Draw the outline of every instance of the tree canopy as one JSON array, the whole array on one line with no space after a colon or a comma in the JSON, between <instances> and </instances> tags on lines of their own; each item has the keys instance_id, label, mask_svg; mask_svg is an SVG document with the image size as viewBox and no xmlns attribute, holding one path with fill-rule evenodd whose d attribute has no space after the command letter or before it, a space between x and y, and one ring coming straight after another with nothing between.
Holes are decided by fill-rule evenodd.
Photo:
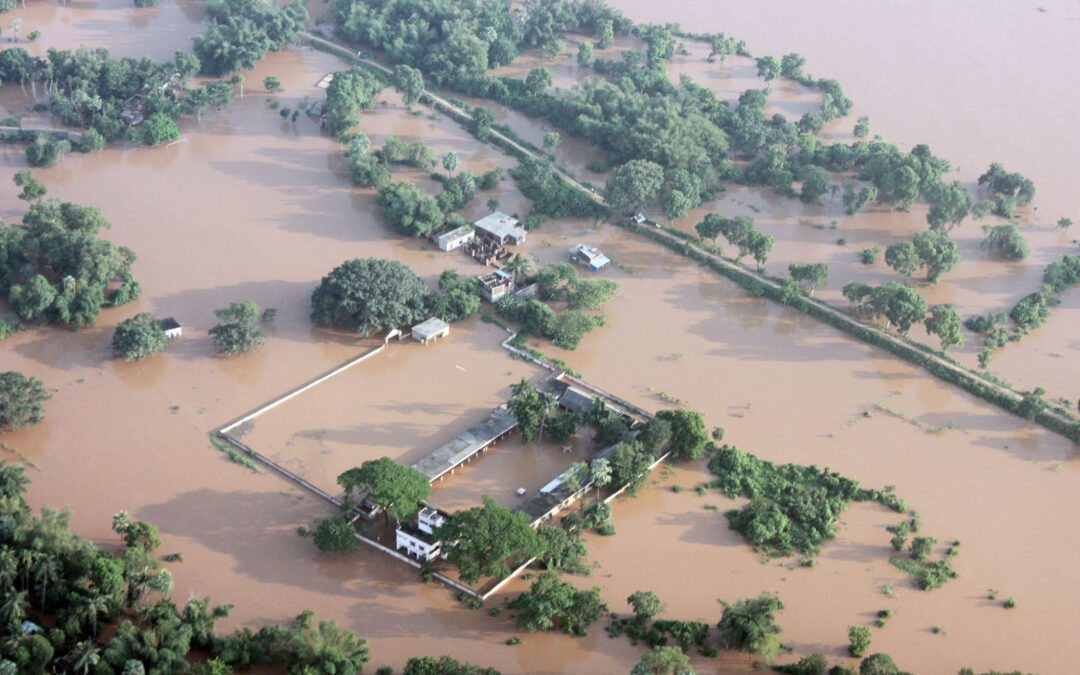
<instances>
[{"instance_id":1,"label":"tree canopy","mask_svg":"<svg viewBox=\"0 0 1080 675\"><path fill-rule=\"evenodd\" d=\"M555 572L543 572L532 584L529 591L521 594L509 604L517 613L515 620L517 627L532 632L538 630L548 631L557 628L576 636L586 636L589 627L600 619L607 606L601 599L599 586L589 590L580 590L570 583L561 581Z\"/></svg>"},{"instance_id":2,"label":"tree canopy","mask_svg":"<svg viewBox=\"0 0 1080 675\"><path fill-rule=\"evenodd\" d=\"M349 494L356 486L365 485L369 487L371 498L384 508L387 516L400 520L404 520L417 510L422 502L430 497L432 489L426 476L410 466L404 466L387 457L377 459L364 462L360 467L351 469L339 475L337 479L338 484Z\"/></svg>"},{"instance_id":3,"label":"tree canopy","mask_svg":"<svg viewBox=\"0 0 1080 675\"><path fill-rule=\"evenodd\" d=\"M674 457L682 459L696 459L700 456L705 444L708 440L708 435L704 421L700 413L682 409L662 410L656 413L656 418L668 423L671 431L670 447Z\"/></svg>"},{"instance_id":4,"label":"tree canopy","mask_svg":"<svg viewBox=\"0 0 1080 675\"><path fill-rule=\"evenodd\" d=\"M739 598L733 603L721 602L724 607L723 615L717 626L725 643L732 648L742 650L769 661L780 649L779 637L782 631L775 619L775 612L785 608L779 598L766 592L755 598L747 600Z\"/></svg>"},{"instance_id":5,"label":"tree canopy","mask_svg":"<svg viewBox=\"0 0 1080 675\"><path fill-rule=\"evenodd\" d=\"M511 572L510 563L519 563L542 552L542 542L524 513L512 511L484 495L482 506L454 512L436 532L436 537L443 542L448 562L458 567L461 578L467 583L473 583L484 577L502 578Z\"/></svg>"},{"instance_id":6,"label":"tree canopy","mask_svg":"<svg viewBox=\"0 0 1080 675\"><path fill-rule=\"evenodd\" d=\"M368 258L349 260L336 268L322 280L312 295L312 321L320 325L345 329L367 336L377 331L414 325L424 318L428 290L421 279L405 265L395 261Z\"/></svg>"},{"instance_id":7,"label":"tree canopy","mask_svg":"<svg viewBox=\"0 0 1080 675\"><path fill-rule=\"evenodd\" d=\"M262 313L258 304L252 301L232 302L228 308L215 310L214 314L221 323L210 329L209 333L220 350L227 355L243 354L258 349L263 345L265 337L260 324L266 314Z\"/></svg>"},{"instance_id":8,"label":"tree canopy","mask_svg":"<svg viewBox=\"0 0 1080 675\"><path fill-rule=\"evenodd\" d=\"M165 348L167 340L160 323L151 313L141 313L121 322L116 328L113 335L111 344L114 356L129 361L135 361L153 355Z\"/></svg>"},{"instance_id":9,"label":"tree canopy","mask_svg":"<svg viewBox=\"0 0 1080 675\"><path fill-rule=\"evenodd\" d=\"M7 430L14 430L39 424L44 418L45 409L44 402L50 399L51 395L47 393L41 381L32 376L28 377L17 371L0 372L0 434Z\"/></svg>"}]
</instances>

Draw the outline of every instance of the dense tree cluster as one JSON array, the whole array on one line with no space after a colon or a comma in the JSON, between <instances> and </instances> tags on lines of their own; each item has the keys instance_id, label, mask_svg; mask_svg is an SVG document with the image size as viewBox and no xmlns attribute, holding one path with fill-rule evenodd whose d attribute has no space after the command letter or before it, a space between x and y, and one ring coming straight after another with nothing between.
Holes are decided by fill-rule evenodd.
<instances>
[{"instance_id":1,"label":"dense tree cluster","mask_svg":"<svg viewBox=\"0 0 1080 675\"><path fill-rule=\"evenodd\" d=\"M518 564L542 553L544 544L524 513L511 510L498 504L485 494L482 506L454 512L436 532L436 537L447 545L446 560L456 566L463 581L473 583L485 577L502 578L509 574L514 564Z\"/></svg>"},{"instance_id":2,"label":"dense tree cluster","mask_svg":"<svg viewBox=\"0 0 1080 675\"><path fill-rule=\"evenodd\" d=\"M945 234L939 230L932 229L916 235L912 242L898 242L887 247L885 253L885 263L904 276L909 276L922 267L926 268L928 281L934 283L939 280L940 276L954 268L962 260L958 246Z\"/></svg>"},{"instance_id":3,"label":"dense tree cluster","mask_svg":"<svg viewBox=\"0 0 1080 675\"><path fill-rule=\"evenodd\" d=\"M211 23L205 33L194 38L194 51L205 73L220 76L235 71L254 68L256 62L264 57L267 51L277 51L296 39L297 32L307 23L308 15L304 2L292 1L279 8L275 5L254 0L215 0L206 4Z\"/></svg>"},{"instance_id":4,"label":"dense tree cluster","mask_svg":"<svg viewBox=\"0 0 1080 675\"><path fill-rule=\"evenodd\" d=\"M543 572L532 584L529 591L522 593L509 604L517 613L515 621L518 628L532 632L539 630L549 631L558 629L576 636L586 635L589 627L597 622L608 608L601 598L599 586L586 590L580 590L570 583L560 580L555 572Z\"/></svg>"},{"instance_id":5,"label":"dense tree cluster","mask_svg":"<svg viewBox=\"0 0 1080 675\"><path fill-rule=\"evenodd\" d=\"M269 309L264 312L260 310L258 304L252 301L232 302L228 308L219 309L213 312L220 322L208 331L218 348L226 355L242 354L258 349L263 345L265 337L261 327L262 323L271 321L277 310Z\"/></svg>"},{"instance_id":6,"label":"dense tree cluster","mask_svg":"<svg viewBox=\"0 0 1080 675\"><path fill-rule=\"evenodd\" d=\"M587 333L605 322L604 316L596 312L618 291L618 283L608 280L588 280L579 278L575 268L567 263L544 266L528 279L539 284L539 299L521 301L506 295L496 303L496 311L505 318L523 324L518 336L531 334L546 337L559 347L574 350ZM568 308L558 313L546 302L565 300Z\"/></svg>"},{"instance_id":7,"label":"dense tree cluster","mask_svg":"<svg viewBox=\"0 0 1080 675\"><path fill-rule=\"evenodd\" d=\"M326 107L330 116L329 129L331 133L340 138L359 122L359 112L374 105L375 96L383 89L383 82L369 72L357 67L344 71L336 71L326 91Z\"/></svg>"},{"instance_id":8,"label":"dense tree cluster","mask_svg":"<svg viewBox=\"0 0 1080 675\"><path fill-rule=\"evenodd\" d=\"M736 249L735 258L737 262L747 255L751 255L760 267L764 265L776 241L773 237L755 229L754 219L748 216L737 216L730 218L714 213L706 214L705 219L694 227L702 239L711 239L714 243L721 234L728 243Z\"/></svg>"},{"instance_id":9,"label":"dense tree cluster","mask_svg":"<svg viewBox=\"0 0 1080 675\"><path fill-rule=\"evenodd\" d=\"M32 202L20 225L0 224L0 290L22 320L42 324L50 323L66 325L73 329L94 324L102 307L124 304L138 297L140 287L129 272L136 255L129 249L98 237L100 229L111 227L98 208L53 200Z\"/></svg>"},{"instance_id":10,"label":"dense tree cluster","mask_svg":"<svg viewBox=\"0 0 1080 675\"><path fill-rule=\"evenodd\" d=\"M312 295L312 321L319 325L346 329L366 336L377 331L414 325L425 318L427 289L422 280L406 266L396 261L369 258L348 260L323 279Z\"/></svg>"},{"instance_id":11,"label":"dense tree cluster","mask_svg":"<svg viewBox=\"0 0 1080 675\"><path fill-rule=\"evenodd\" d=\"M1028 204L1033 200L1035 193L1034 183L1020 174L1007 172L1000 164L992 163L987 171L978 178L978 185L986 189L993 196L994 211L1003 217L1012 218L1015 206Z\"/></svg>"},{"instance_id":12,"label":"dense tree cluster","mask_svg":"<svg viewBox=\"0 0 1080 675\"><path fill-rule=\"evenodd\" d=\"M412 467L399 464L388 457L383 457L376 460L365 461L361 466L344 472L338 476L337 481L351 501L355 500L353 493L359 489L380 505L388 518L392 517L398 520L404 520L418 510L421 503L430 497L432 489L426 476Z\"/></svg>"},{"instance_id":13,"label":"dense tree cluster","mask_svg":"<svg viewBox=\"0 0 1080 675\"><path fill-rule=\"evenodd\" d=\"M121 322L115 329L111 343L114 357L134 361L151 356L164 349L167 343L167 339L159 321L150 313L141 313Z\"/></svg>"},{"instance_id":14,"label":"dense tree cluster","mask_svg":"<svg viewBox=\"0 0 1080 675\"><path fill-rule=\"evenodd\" d=\"M765 592L756 598L748 599L738 599L732 603L721 601L724 607L724 612L718 626L721 638L728 647L748 652L766 661L771 661L781 648L780 637L782 630L776 622L774 613L784 608L783 602L776 596Z\"/></svg>"},{"instance_id":15,"label":"dense tree cluster","mask_svg":"<svg viewBox=\"0 0 1080 675\"><path fill-rule=\"evenodd\" d=\"M14 430L40 423L44 418L44 402L50 399L51 395L46 392L41 381L34 377L28 377L16 371L0 372L0 434L9 429Z\"/></svg>"},{"instance_id":16,"label":"dense tree cluster","mask_svg":"<svg viewBox=\"0 0 1080 675\"><path fill-rule=\"evenodd\" d=\"M900 334L906 334L914 324L921 322L925 319L929 307L924 296L911 286L890 282L875 287L862 282L851 282L842 288L843 297L857 304L859 312L876 318L885 317L887 329L895 324Z\"/></svg>"}]
</instances>

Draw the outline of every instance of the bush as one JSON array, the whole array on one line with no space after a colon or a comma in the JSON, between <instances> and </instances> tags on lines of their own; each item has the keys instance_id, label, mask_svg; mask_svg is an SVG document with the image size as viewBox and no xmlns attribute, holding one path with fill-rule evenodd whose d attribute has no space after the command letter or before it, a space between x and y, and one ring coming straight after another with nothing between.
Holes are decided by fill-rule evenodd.
<instances>
[{"instance_id":1,"label":"bush","mask_svg":"<svg viewBox=\"0 0 1080 675\"><path fill-rule=\"evenodd\" d=\"M857 658L863 656L869 648L871 643L871 632L869 627L851 625L848 632L849 642L848 652L851 656Z\"/></svg>"}]
</instances>

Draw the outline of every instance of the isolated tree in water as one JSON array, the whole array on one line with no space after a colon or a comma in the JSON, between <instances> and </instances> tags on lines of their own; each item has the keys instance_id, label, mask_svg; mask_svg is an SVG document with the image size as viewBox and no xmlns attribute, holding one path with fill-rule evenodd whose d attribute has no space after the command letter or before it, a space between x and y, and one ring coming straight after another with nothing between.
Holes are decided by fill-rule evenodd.
<instances>
[{"instance_id":1,"label":"isolated tree in water","mask_svg":"<svg viewBox=\"0 0 1080 675\"><path fill-rule=\"evenodd\" d=\"M52 398L45 390L41 381L33 377L27 377L16 371L0 372L0 434L8 429L15 430L40 423L44 418L44 402Z\"/></svg>"},{"instance_id":2,"label":"isolated tree in water","mask_svg":"<svg viewBox=\"0 0 1080 675\"><path fill-rule=\"evenodd\" d=\"M228 355L242 354L260 348L264 341L264 334L260 326L262 316L271 317L271 309L265 314L261 314L259 306L253 301L233 302L228 308L215 310L215 316L222 322L210 329L209 333L221 351Z\"/></svg>"},{"instance_id":3,"label":"isolated tree in water","mask_svg":"<svg viewBox=\"0 0 1080 675\"><path fill-rule=\"evenodd\" d=\"M141 313L120 323L115 330L112 340L112 346L114 357L134 361L150 356L164 349L167 341L164 331L161 327L160 322L152 315L148 313Z\"/></svg>"},{"instance_id":4,"label":"isolated tree in water","mask_svg":"<svg viewBox=\"0 0 1080 675\"><path fill-rule=\"evenodd\" d=\"M406 266L396 261L369 258L348 260L323 279L312 295L312 321L320 325L350 330L363 335L369 335L377 331L413 325L425 317L428 289L420 278Z\"/></svg>"}]
</instances>

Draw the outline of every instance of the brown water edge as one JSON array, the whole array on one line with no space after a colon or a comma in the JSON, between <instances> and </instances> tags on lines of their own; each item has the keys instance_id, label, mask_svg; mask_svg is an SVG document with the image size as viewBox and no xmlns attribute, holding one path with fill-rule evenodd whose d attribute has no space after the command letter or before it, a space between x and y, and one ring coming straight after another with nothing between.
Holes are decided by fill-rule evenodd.
<instances>
[{"instance_id":1,"label":"brown water edge","mask_svg":"<svg viewBox=\"0 0 1080 675\"><path fill-rule=\"evenodd\" d=\"M337 159L339 148L302 121L296 136L250 95L192 133L183 161L155 163L165 150L96 155L72 161L42 176L51 187L60 182L64 198L101 199L116 227L109 236L141 253L136 272L148 293L129 313L149 309L192 315L192 333L170 353L143 365L107 362L107 341L119 313L106 313L101 327L77 334L44 330L13 337L0 359L61 388L42 427L5 438L40 462L31 501L75 504L77 530L105 541L111 514L124 507L162 526L167 550L184 550L187 562L175 566L178 598L193 590L239 606L229 625L287 619L309 605L374 639L375 662L404 662L424 636L423 650L493 664L505 671L625 671L641 653L623 640L608 640L599 630L584 641L557 636L528 636L521 648L502 647L510 624L458 608L445 592L414 585L415 574L375 555L326 562L292 531L328 511L273 476L255 476L227 463L205 442L205 430L356 353L356 344L309 328L306 298L321 275L350 255L388 255L403 260L433 279L446 260L416 243L389 238L360 191L351 191ZM609 309L612 322L589 337L573 362L603 388L648 401L648 384L683 397L728 428L731 440L764 456L828 463L874 486L891 482L921 510L929 533L965 540L958 563L974 594L991 583L1022 602L1014 614L983 612L973 629L1008 620L1007 628L1070 597L1046 589L1059 570L1047 561L1028 561L1024 552L1048 545L1029 523L1069 510L1068 467L1048 472L1069 451L1061 443L948 389L872 350L850 343L806 317L793 317L647 244L608 229L567 224L530 237L529 250L548 260L563 259L565 247L585 237L635 271ZM238 361L210 357L205 331L213 322L208 309L247 296L281 309L266 350ZM908 381L909 390L889 404L943 425L950 417L968 425L970 437L954 431L939 439L880 414L847 430L842 426L891 392L896 381ZM306 51L302 59L269 62L261 73L286 71L286 96L296 97L334 65ZM791 591L783 621L790 639L843 645L847 620L828 630L791 619L801 591ZM1018 504L1026 513L1008 514L997 488L1005 477L1018 497L1036 490L1050 497L1045 504ZM1051 654L1027 660L1027 647L1008 658L1048 673L1074 654ZM937 493L939 481L977 480L968 504ZM837 605L848 616L878 609L877 596L869 590ZM1060 627L1038 617L1020 632L1068 643ZM648 582L678 557L646 564L625 586ZM757 594L761 586L703 588L709 597ZM953 648L953 621L911 610L913 621L945 624ZM981 659L996 666L1013 643L1002 639ZM178 184L216 205L169 196ZM617 508L616 522L622 537L636 528ZM959 585L931 594L908 593L922 606ZM150 195L142 177L161 173L158 191ZM915 641L892 651L898 655L936 644ZM1000 546L1001 531L1020 533L1008 548ZM9 194L4 213L19 211ZM604 592L613 606L626 596ZM673 616L684 613L666 596ZM664 542L665 532L642 529ZM21 167L21 153L7 160Z\"/></svg>"},{"instance_id":2,"label":"brown water edge","mask_svg":"<svg viewBox=\"0 0 1080 675\"><path fill-rule=\"evenodd\" d=\"M1062 216L1080 222L1080 202L1071 180L1080 170L1080 139L1064 111L1080 106L1080 74L1069 69L1045 68L1046 62L1074 62L1080 55L1073 29L1080 15L1076 5L1059 0L1036 7L1000 2L918 3L868 9L859 2L805 3L776 12L761 12L757 5L744 1L717 5L696 0L670 7L631 0L614 1L636 21L678 21L694 30L723 31L745 41L756 56L797 52L807 59L806 73L839 80L855 103L851 115L827 128L837 140L850 140L849 129L859 115L869 115L872 132L905 149L924 142L958 170L947 177L970 185L994 161L1031 178L1039 188L1034 211L1023 228L1033 254L1020 270L1007 263L963 264L942 282L956 286L961 302L974 303L981 292L996 300L1005 288L1012 291L985 308L1009 310L1017 298L1036 289L1045 264L1071 250L1076 229L1064 236L1052 226ZM1080 376L1069 335L1080 325L1075 314L1056 313L1046 326L1003 351L991 369L1025 389L1046 385L1054 396L1077 397L1067 384ZM968 261L984 259L965 242L982 234L969 221L960 230L961 247ZM1008 43L1010 50L985 50L983 45ZM911 231L924 228L922 216L912 217ZM1042 356L1049 352L1071 354L1067 361ZM995 278L1012 279L1012 288Z\"/></svg>"},{"instance_id":3,"label":"brown water edge","mask_svg":"<svg viewBox=\"0 0 1080 675\"><path fill-rule=\"evenodd\" d=\"M20 4L5 15L7 21L17 18L22 22L16 41L11 40L15 36L8 26L4 26L4 44L25 48L31 56L45 57L49 48L74 49L84 45L87 49L107 48L113 57L130 57L139 59L147 55L159 61L172 59L176 50L192 51L192 37L202 32L205 15L203 4L194 0L163 0L155 7L137 8L128 0L94 0L90 2L70 2L63 4L45 1L31 1L24 7ZM31 43L26 36L35 29L41 31L41 37Z\"/></svg>"}]
</instances>

